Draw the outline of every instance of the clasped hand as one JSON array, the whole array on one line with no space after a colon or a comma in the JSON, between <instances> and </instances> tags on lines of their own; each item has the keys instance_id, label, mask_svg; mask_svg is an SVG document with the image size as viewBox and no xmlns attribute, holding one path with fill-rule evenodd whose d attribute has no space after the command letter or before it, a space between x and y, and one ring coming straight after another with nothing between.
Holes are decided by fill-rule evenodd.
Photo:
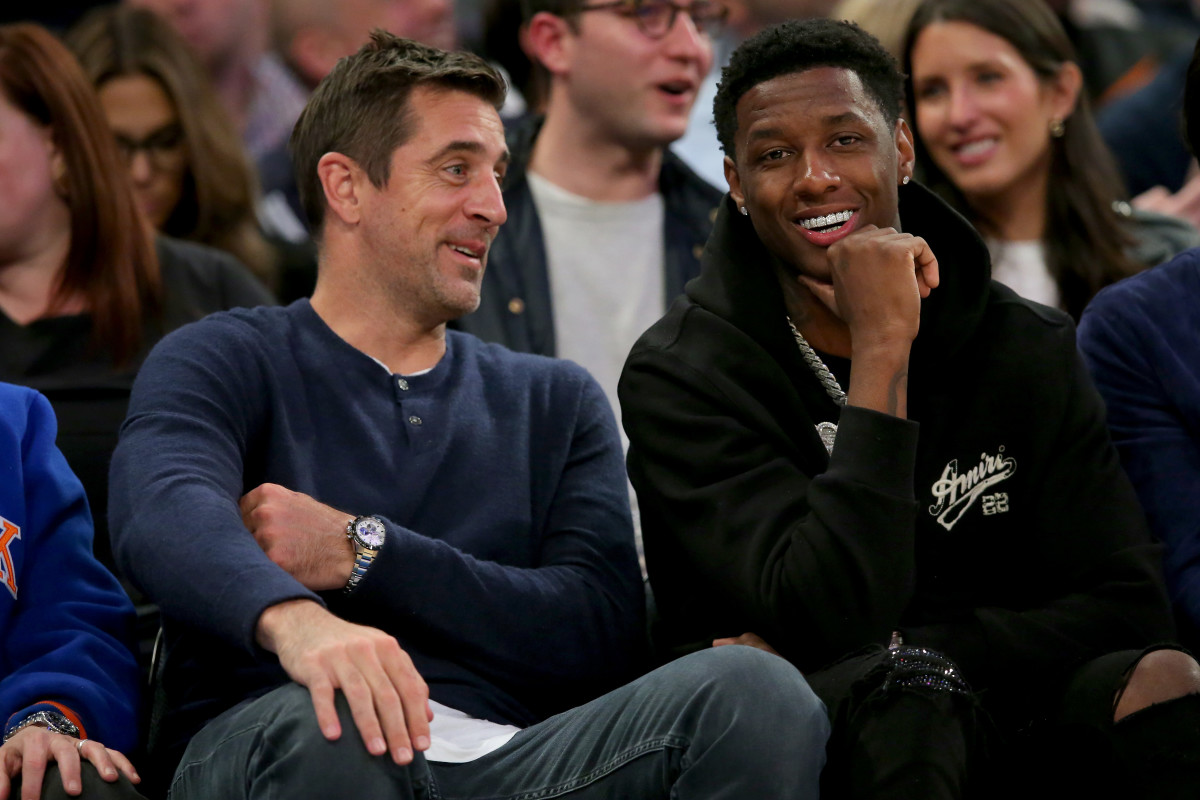
<instances>
[{"instance_id":1,"label":"clasped hand","mask_svg":"<svg viewBox=\"0 0 1200 800\"><path fill-rule=\"evenodd\" d=\"M267 556L312 591L327 591L344 587L349 579L354 560L354 548L345 533L346 525L353 517L318 501L307 495L276 484L264 483L243 496L239 502L243 523Z\"/></svg>"}]
</instances>

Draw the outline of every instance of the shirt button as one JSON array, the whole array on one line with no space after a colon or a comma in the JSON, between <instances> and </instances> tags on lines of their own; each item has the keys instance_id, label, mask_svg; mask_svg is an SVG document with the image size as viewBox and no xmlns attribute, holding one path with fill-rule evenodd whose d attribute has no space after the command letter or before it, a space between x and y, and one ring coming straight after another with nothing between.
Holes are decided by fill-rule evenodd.
<instances>
[{"instance_id":1,"label":"shirt button","mask_svg":"<svg viewBox=\"0 0 1200 800\"><path fill-rule=\"evenodd\" d=\"M408 418L409 423L415 426L419 426L423 424L422 420L419 416L413 415Z\"/></svg>"},{"instance_id":2,"label":"shirt button","mask_svg":"<svg viewBox=\"0 0 1200 800\"><path fill-rule=\"evenodd\" d=\"M408 382L402 378L398 378L397 381L398 388L403 391L408 391L410 387Z\"/></svg>"},{"instance_id":3,"label":"shirt button","mask_svg":"<svg viewBox=\"0 0 1200 800\"><path fill-rule=\"evenodd\" d=\"M518 315L524 312L525 306L524 301L518 297L513 297L508 303L508 310L513 314Z\"/></svg>"}]
</instances>

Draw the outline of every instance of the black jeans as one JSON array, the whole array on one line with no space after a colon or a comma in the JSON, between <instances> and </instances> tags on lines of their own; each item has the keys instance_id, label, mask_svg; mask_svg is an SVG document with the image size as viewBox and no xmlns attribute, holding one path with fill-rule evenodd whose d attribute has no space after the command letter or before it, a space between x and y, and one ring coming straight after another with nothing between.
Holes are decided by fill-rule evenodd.
<instances>
[{"instance_id":1,"label":"black jeans","mask_svg":"<svg viewBox=\"0 0 1200 800\"><path fill-rule=\"evenodd\" d=\"M896 682L895 676L905 669L889 651L874 646L807 676L811 687L827 705L833 725L821 796L850 800L877 798L936 800L966 798L1132 798L1194 800L1200 797L1200 694L1153 706L1113 724L1114 699L1145 651L1122 651L1097 658L1077 670L1041 716L1015 724L1010 716L1000 725L961 680L937 681L938 672L958 671L951 661L928 660L925 681Z\"/></svg>"},{"instance_id":2,"label":"black jeans","mask_svg":"<svg viewBox=\"0 0 1200 800\"><path fill-rule=\"evenodd\" d=\"M906 647L893 651L880 647L869 647L834 664L806 676L815 693L826 703L833 728L827 750L827 765L821 780L821 797L854 800L877 798L925 800L965 797L970 769L983 749L984 722L977 701L951 661L926 649Z\"/></svg>"}]
</instances>

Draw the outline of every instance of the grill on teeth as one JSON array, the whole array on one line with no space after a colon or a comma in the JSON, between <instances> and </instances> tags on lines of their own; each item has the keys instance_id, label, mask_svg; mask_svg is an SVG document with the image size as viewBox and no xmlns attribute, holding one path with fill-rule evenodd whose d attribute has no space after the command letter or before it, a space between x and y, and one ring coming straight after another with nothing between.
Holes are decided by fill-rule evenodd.
<instances>
[{"instance_id":1,"label":"grill on teeth","mask_svg":"<svg viewBox=\"0 0 1200 800\"><path fill-rule=\"evenodd\" d=\"M801 221L801 225L806 229L811 230L829 226L836 224L843 224L849 220L853 213L851 210L840 211L825 216L821 216Z\"/></svg>"}]
</instances>

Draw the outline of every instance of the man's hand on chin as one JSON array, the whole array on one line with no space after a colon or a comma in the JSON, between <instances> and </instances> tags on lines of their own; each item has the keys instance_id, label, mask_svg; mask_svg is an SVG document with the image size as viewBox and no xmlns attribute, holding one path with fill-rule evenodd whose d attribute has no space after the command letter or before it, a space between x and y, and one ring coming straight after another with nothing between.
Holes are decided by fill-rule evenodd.
<instances>
[{"instance_id":1,"label":"man's hand on chin","mask_svg":"<svg viewBox=\"0 0 1200 800\"><path fill-rule=\"evenodd\" d=\"M893 229L865 226L830 247L828 252L838 315L848 325L855 350L865 347L872 349L898 344L910 345L917 335L920 317L920 303L940 282L937 260L925 240Z\"/></svg>"},{"instance_id":2,"label":"man's hand on chin","mask_svg":"<svg viewBox=\"0 0 1200 800\"><path fill-rule=\"evenodd\" d=\"M334 701L335 690L341 690L348 701L354 721L369 752L377 756L389 751L395 763L402 765L412 762L413 750L426 750L430 744L429 724L434 716L428 704L428 687L394 637L379 630L344 621L311 600L291 600L267 608L259 618L256 635L260 645L278 656L280 663L291 679L309 689L319 725L326 738L335 741L342 733Z\"/></svg>"}]
</instances>

